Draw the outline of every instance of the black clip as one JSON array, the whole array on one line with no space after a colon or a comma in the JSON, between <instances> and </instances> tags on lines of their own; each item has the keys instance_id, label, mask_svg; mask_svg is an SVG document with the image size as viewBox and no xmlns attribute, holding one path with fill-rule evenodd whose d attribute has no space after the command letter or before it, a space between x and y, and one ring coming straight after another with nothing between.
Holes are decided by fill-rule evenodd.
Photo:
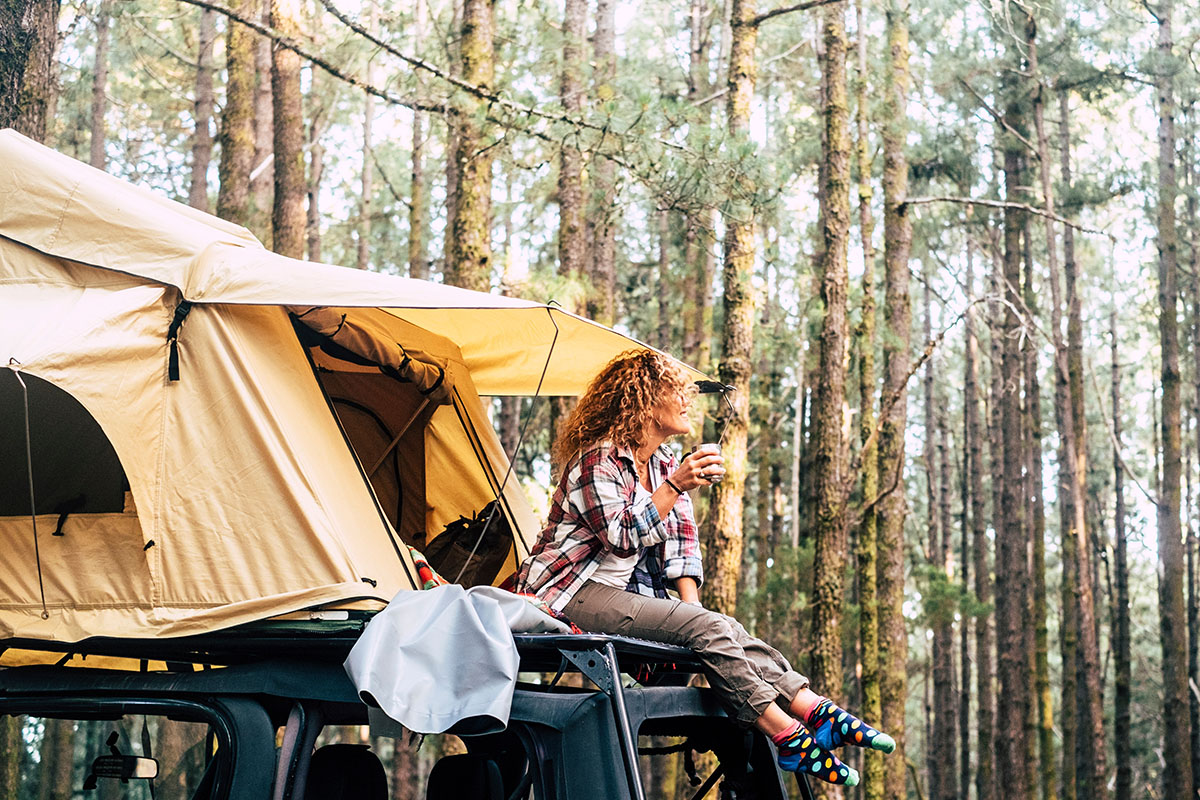
<instances>
[{"instance_id":1,"label":"black clip","mask_svg":"<svg viewBox=\"0 0 1200 800\"><path fill-rule=\"evenodd\" d=\"M167 340L170 346L168 369L168 377L171 382L179 381L178 336L181 326L192 308L192 302L181 299L175 308L174 315L167 331Z\"/></svg>"}]
</instances>

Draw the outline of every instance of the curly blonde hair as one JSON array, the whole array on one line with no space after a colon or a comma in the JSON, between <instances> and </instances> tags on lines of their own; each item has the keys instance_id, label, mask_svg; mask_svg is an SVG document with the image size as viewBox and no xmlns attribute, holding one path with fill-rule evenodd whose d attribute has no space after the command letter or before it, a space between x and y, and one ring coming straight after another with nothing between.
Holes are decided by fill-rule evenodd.
<instances>
[{"instance_id":1,"label":"curly blonde hair","mask_svg":"<svg viewBox=\"0 0 1200 800\"><path fill-rule=\"evenodd\" d=\"M645 432L654 420L655 411L661 403L678 394L690 395L695 393L696 387L681 365L661 354L650 350L638 349L624 352L608 363L593 380L567 419L561 423L552 451L552 462L559 471L577 453L596 442L607 440L617 445L636 449L645 444Z\"/></svg>"}]
</instances>

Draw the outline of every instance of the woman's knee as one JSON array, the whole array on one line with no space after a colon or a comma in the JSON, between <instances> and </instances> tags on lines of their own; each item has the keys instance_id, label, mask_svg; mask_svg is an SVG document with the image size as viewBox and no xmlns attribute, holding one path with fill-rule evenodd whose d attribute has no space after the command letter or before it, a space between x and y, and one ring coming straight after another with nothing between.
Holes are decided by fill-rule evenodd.
<instances>
[{"instance_id":1,"label":"woman's knee","mask_svg":"<svg viewBox=\"0 0 1200 800\"><path fill-rule=\"evenodd\" d=\"M735 631L728 618L714 612L707 611L702 614L698 614L685 622L680 628L680 632L689 647L696 649L704 649L714 643L724 641L731 641L735 639Z\"/></svg>"}]
</instances>

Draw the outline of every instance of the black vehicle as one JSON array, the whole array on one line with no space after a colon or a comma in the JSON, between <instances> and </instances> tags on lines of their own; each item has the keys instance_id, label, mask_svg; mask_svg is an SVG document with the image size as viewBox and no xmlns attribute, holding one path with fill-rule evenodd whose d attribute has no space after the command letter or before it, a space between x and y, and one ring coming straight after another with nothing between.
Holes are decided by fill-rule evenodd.
<instances>
[{"instance_id":1,"label":"black vehicle","mask_svg":"<svg viewBox=\"0 0 1200 800\"><path fill-rule=\"evenodd\" d=\"M335 726L361 726L381 716L361 701L341 665L363 621L334 625L259 624L241 631L156 641L89 640L74 646L54 663L0 669L0 715L17 718L27 767L20 797L177 798L184 800L391 797L383 767L375 746L343 742L316 747ZM503 732L472 735L470 719L453 729L467 751L441 757L426 774L417 776L427 798L570 800L647 798L648 775L665 759L711 751L718 765L706 775L693 775L693 797L784 799L788 795L767 737L738 728L718 704L711 690L684 685L699 666L690 650L615 636L517 634L523 679L514 694L510 723ZM54 736L73 731L72 764L53 763ZM87 667L88 660L136 657L131 671ZM42 647L46 644L9 640L8 648ZM564 674L580 674L588 680L561 680ZM801 797L810 797L807 784L799 778Z\"/></svg>"}]
</instances>

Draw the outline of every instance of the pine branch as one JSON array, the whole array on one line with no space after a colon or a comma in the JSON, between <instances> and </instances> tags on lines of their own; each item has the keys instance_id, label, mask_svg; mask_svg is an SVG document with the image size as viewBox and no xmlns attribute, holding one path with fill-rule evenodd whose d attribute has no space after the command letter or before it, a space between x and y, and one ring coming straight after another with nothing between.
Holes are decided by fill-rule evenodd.
<instances>
[{"instance_id":1,"label":"pine branch","mask_svg":"<svg viewBox=\"0 0 1200 800\"><path fill-rule=\"evenodd\" d=\"M1104 236L1110 239L1116 239L1113 235L1103 231L1086 227L1060 216L1028 204L979 198L969 198L949 196L930 196L924 197L908 198L901 203L902 206L946 202L981 206L1004 209L1009 208L1016 209L1046 217L1084 233Z\"/></svg>"},{"instance_id":2,"label":"pine branch","mask_svg":"<svg viewBox=\"0 0 1200 800\"><path fill-rule=\"evenodd\" d=\"M447 107L439 104L429 104L409 98L405 98L375 86L341 70L326 60L305 49L300 43L268 26L238 13L233 10L208 0L180 0L182 2L219 13L231 20L241 24L270 39L282 47L309 61L334 77L385 101L395 105L438 113L447 113Z\"/></svg>"},{"instance_id":3,"label":"pine branch","mask_svg":"<svg viewBox=\"0 0 1200 800\"><path fill-rule=\"evenodd\" d=\"M943 341L948 333L962 321L973 307L990 299L986 296L971 299L958 315L935 336L928 340L922 353L912 364L904 379L892 393L882 401L876 424L866 440L854 454L843 485L842 502L846 502L859 478L864 453L871 450L883 428L893 407L898 403L912 377L923 367ZM863 516L894 491L899 484L899 475L903 470L903 465L898 463L894 469L896 475L891 486L866 503L854 520L847 519L847 528L858 526Z\"/></svg>"},{"instance_id":4,"label":"pine branch","mask_svg":"<svg viewBox=\"0 0 1200 800\"><path fill-rule=\"evenodd\" d=\"M425 71L476 98L522 116L533 117L601 134L611 133L607 127L588 122L560 112L549 112L511 100L484 86L477 85L452 75L422 59L405 53L379 38L350 18L333 4L332 0L318 0L325 9L349 29L391 55L418 69ZM684 146L659 137L653 137L657 143L680 152L688 152Z\"/></svg>"},{"instance_id":5,"label":"pine branch","mask_svg":"<svg viewBox=\"0 0 1200 800\"><path fill-rule=\"evenodd\" d=\"M993 118L999 124L1008 132L1024 144L1034 158L1040 160L1040 152L1028 139L1013 128L1005 121L1002 115L987 102L985 98L970 85L965 79L960 77L958 82L967 89Z\"/></svg>"},{"instance_id":6,"label":"pine branch","mask_svg":"<svg viewBox=\"0 0 1200 800\"><path fill-rule=\"evenodd\" d=\"M778 8L772 10L757 16L751 20L750 24L755 27L775 17L794 12L807 10L843 1L841 0L807 0L807 2L802 2L791 6Z\"/></svg>"}]
</instances>

